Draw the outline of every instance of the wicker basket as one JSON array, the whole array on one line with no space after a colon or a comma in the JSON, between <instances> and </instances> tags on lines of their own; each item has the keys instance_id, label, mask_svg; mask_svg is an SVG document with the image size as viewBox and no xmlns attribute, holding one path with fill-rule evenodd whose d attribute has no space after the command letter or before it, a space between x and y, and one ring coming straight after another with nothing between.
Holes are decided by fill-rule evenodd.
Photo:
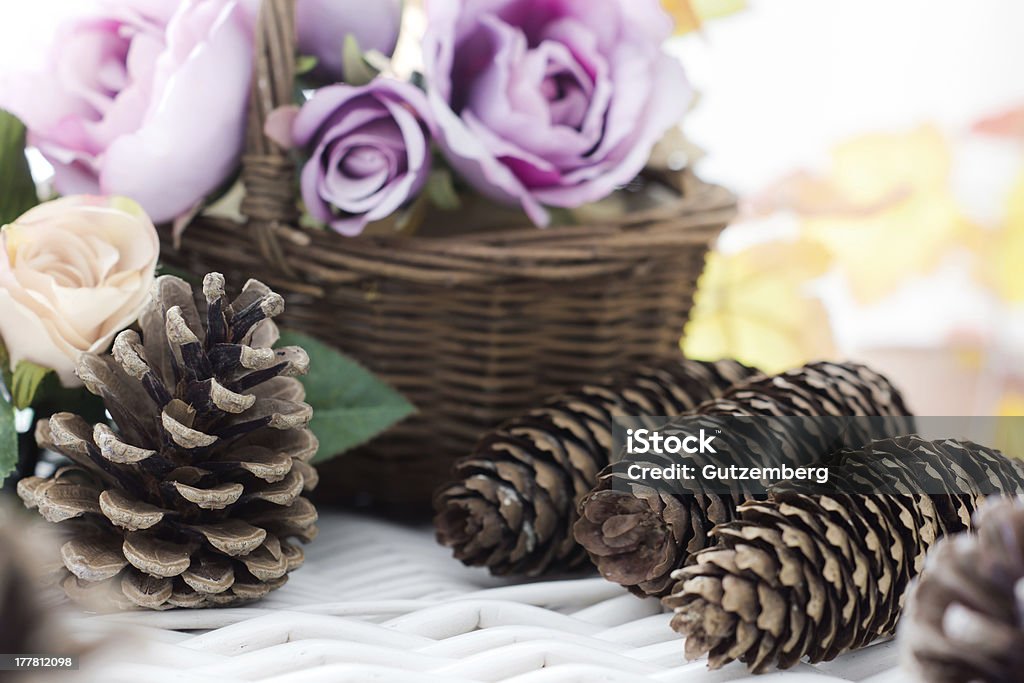
<instances>
[{"instance_id":1,"label":"wicker basket","mask_svg":"<svg viewBox=\"0 0 1024 683\"><path fill-rule=\"evenodd\" d=\"M190 226L177 246L165 234L164 261L196 273L218 270L236 285L255 275L288 297L284 324L313 335L353 355L404 393L421 411L361 451L324 466L324 490L336 499L366 493L386 504L423 505L444 478L453 459L466 454L483 431L558 390L591 381L634 362L675 353L708 246L734 214L734 198L726 191L685 175L671 199L612 223L539 230L533 226L444 237L368 236L353 238L297 227L294 169L288 156L261 133L267 112L292 100L294 64L292 0L265 0L257 34L257 60L242 177L248 194L242 204L247 224L201 217Z\"/></svg>"}]
</instances>

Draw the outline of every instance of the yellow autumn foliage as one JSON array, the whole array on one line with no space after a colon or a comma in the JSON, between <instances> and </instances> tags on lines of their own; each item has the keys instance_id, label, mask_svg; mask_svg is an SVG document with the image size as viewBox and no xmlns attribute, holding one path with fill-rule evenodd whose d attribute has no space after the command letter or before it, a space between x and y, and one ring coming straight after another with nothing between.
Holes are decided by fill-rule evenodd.
<instances>
[{"instance_id":1,"label":"yellow autumn foliage","mask_svg":"<svg viewBox=\"0 0 1024 683\"><path fill-rule=\"evenodd\" d=\"M832 150L829 167L823 174L798 173L767 189L753 204L760 213L781 210L793 212L799 220L803 234L826 247L849 282L853 295L862 303L876 303L913 277L929 273L939 264L953 246L964 242L973 228L951 193L952 152L945 136L935 126L927 125L906 132L865 134L843 142Z\"/></svg>"},{"instance_id":2,"label":"yellow autumn foliage","mask_svg":"<svg viewBox=\"0 0 1024 683\"><path fill-rule=\"evenodd\" d=\"M746 0L662 0L662 4L676 22L675 29L677 36L699 30L705 21L729 15L742 10L746 8Z\"/></svg>"},{"instance_id":3,"label":"yellow autumn foliage","mask_svg":"<svg viewBox=\"0 0 1024 683\"><path fill-rule=\"evenodd\" d=\"M994 446L1011 457L1024 458L1024 394L1011 392L1005 395L1000 402L997 413L1001 418L997 427Z\"/></svg>"},{"instance_id":4,"label":"yellow autumn foliage","mask_svg":"<svg viewBox=\"0 0 1024 683\"><path fill-rule=\"evenodd\" d=\"M733 254L711 253L700 281L694 308L681 346L688 357L711 360L726 357L734 358L768 372L776 372L816 359L830 357L834 351L830 322L823 303L807 289L809 281L821 276L828 270L830 258L826 249L812 242L804 240L793 242L773 242L757 245Z\"/></svg>"},{"instance_id":5,"label":"yellow autumn foliage","mask_svg":"<svg viewBox=\"0 0 1024 683\"><path fill-rule=\"evenodd\" d=\"M1010 193L1005 225L995 231L980 232L980 239L977 275L982 282L991 288L1001 300L1014 304L1024 303L1024 173L1021 173Z\"/></svg>"}]
</instances>

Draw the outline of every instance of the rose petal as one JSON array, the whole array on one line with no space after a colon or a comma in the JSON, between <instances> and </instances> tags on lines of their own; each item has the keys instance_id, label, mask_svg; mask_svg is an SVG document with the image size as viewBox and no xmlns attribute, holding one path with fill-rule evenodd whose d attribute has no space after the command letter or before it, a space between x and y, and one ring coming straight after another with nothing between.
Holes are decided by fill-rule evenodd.
<instances>
[{"instance_id":1,"label":"rose petal","mask_svg":"<svg viewBox=\"0 0 1024 683\"><path fill-rule=\"evenodd\" d=\"M237 2L216 2L220 10L204 41L192 47L184 59L166 78L165 88L156 83L153 91L162 93L158 101L153 102L143 127L131 134L121 136L107 150L103 158L100 183L105 193L126 195L140 202L156 222L170 221L190 208L197 199L213 191L236 167L242 146L252 58L252 33ZM169 47L173 50L188 37L176 35L173 26L168 29ZM217 106L201 106L212 97ZM153 173L159 174L160 182L154 182Z\"/></svg>"},{"instance_id":2,"label":"rose petal","mask_svg":"<svg viewBox=\"0 0 1024 683\"><path fill-rule=\"evenodd\" d=\"M295 121L299 113L299 107L295 105L289 105L276 108L268 115L264 127L264 134L281 147L289 150L294 144L292 133Z\"/></svg>"},{"instance_id":3,"label":"rose petal","mask_svg":"<svg viewBox=\"0 0 1024 683\"><path fill-rule=\"evenodd\" d=\"M370 2L355 2L351 0L299 0L296 7L296 20L300 53L318 57L317 73L338 80L343 78L343 50L345 37L352 34L363 52L375 50L387 55L392 53L396 45L401 24L402 0L374 0Z\"/></svg>"},{"instance_id":4,"label":"rose petal","mask_svg":"<svg viewBox=\"0 0 1024 683\"><path fill-rule=\"evenodd\" d=\"M68 387L80 386L82 382L74 375L74 363L77 359L78 353L76 349L71 349L58 338L51 336L50 331L32 310L15 300L6 289L0 287L0 318L3 322L3 337L9 353L12 368L24 359L43 367L56 369L62 384Z\"/></svg>"}]
</instances>

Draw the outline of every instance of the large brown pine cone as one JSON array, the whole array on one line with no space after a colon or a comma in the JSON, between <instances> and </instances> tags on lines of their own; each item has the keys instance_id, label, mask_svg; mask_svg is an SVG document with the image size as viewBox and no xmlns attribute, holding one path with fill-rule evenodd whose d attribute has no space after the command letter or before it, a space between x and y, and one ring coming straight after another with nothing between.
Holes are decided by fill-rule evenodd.
<instances>
[{"instance_id":1,"label":"large brown pine cone","mask_svg":"<svg viewBox=\"0 0 1024 683\"><path fill-rule=\"evenodd\" d=\"M602 468L609 463L613 416L673 416L689 410L755 375L756 371L734 361L705 362L675 359L638 369L607 385L591 386L557 396L542 407L510 421L483 437L473 454L455 464L455 481L441 488L435 497L437 538L441 544L453 548L455 556L469 566L486 566L495 574L519 574L535 576L550 572L573 570L588 563L587 555L572 537L577 501L593 487Z\"/></svg>"},{"instance_id":2,"label":"large brown pine cone","mask_svg":"<svg viewBox=\"0 0 1024 683\"><path fill-rule=\"evenodd\" d=\"M912 588L898 638L906 665L923 681L930 683L1013 683L1024 678L1024 499L989 501L975 515L975 535L961 535L941 542L929 552L923 572L916 586Z\"/></svg>"},{"instance_id":3,"label":"large brown pine cone","mask_svg":"<svg viewBox=\"0 0 1024 683\"><path fill-rule=\"evenodd\" d=\"M728 452L750 459L745 465L768 464L756 462L765 444L779 444L779 455L791 466L811 463L844 445L861 445L873 439L914 432L914 422L898 390L885 377L863 365L819 362L777 376L757 378L732 390L719 399L708 402L658 431L667 435L677 428L692 433L699 421L706 420L709 430L723 426L722 419L741 417L829 417L825 420L810 420L799 430L785 420L750 420L748 425L757 435L724 434L719 438L737 441ZM627 475L628 466L641 461L635 456L607 467L600 475L597 486L580 502L580 516L574 530L576 540L585 548L604 577L629 588L634 594L664 596L672 585L671 573L690 562L695 554L709 545L709 532L715 525L733 520L737 503L757 495L734 487L727 493L720 488L673 490L655 487ZM649 456L641 464L659 468L686 460L686 455ZM874 420L840 420L844 416L883 416ZM741 438L749 438L757 446L748 449L738 445Z\"/></svg>"},{"instance_id":4,"label":"large brown pine cone","mask_svg":"<svg viewBox=\"0 0 1024 683\"><path fill-rule=\"evenodd\" d=\"M969 529L973 511L992 492L1019 493L1024 491L1024 463L1008 459L999 452L967 442L926 441L915 435L873 442L862 449L841 451L823 461L831 473L827 486L787 483L774 489L767 501L748 501L739 507L737 520L717 526L712 532L720 545L698 553L695 563L673 574L679 580L663 603L676 611L671 626L686 636L685 649L691 659L708 653L711 669L738 659L757 673L773 667L790 668L806 656L811 662L828 660L895 632L909 584L922 569L926 553L939 537Z\"/></svg>"},{"instance_id":5,"label":"large brown pine cone","mask_svg":"<svg viewBox=\"0 0 1024 683\"><path fill-rule=\"evenodd\" d=\"M17 491L26 504L66 532L61 554L67 573L62 584L68 595L93 607L158 609L236 604L257 599L286 583L288 573L302 564L303 552L292 540L308 541L315 536L317 513L302 493L315 487L317 476L310 462L319 444L307 426L312 412L297 376L308 371L308 357L300 347L272 348L279 336L272 318L283 310L283 299L259 282L249 281L231 304L225 299L224 278L212 273L204 279L205 305L201 314L188 283L168 276L156 281L153 300L138 320L141 331L127 330L115 339L112 355L83 355L77 372L89 390L103 399L115 425L90 425L75 415L61 413L39 424L36 435L40 445L65 455L72 462L47 478L31 477L20 482Z\"/></svg>"}]
</instances>

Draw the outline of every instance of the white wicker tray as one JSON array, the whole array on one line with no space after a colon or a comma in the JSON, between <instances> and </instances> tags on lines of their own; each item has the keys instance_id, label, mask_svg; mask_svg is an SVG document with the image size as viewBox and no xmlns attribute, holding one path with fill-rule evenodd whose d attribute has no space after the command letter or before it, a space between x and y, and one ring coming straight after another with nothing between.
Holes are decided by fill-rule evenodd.
<instances>
[{"instance_id":1,"label":"white wicker tray","mask_svg":"<svg viewBox=\"0 0 1024 683\"><path fill-rule=\"evenodd\" d=\"M230 609L77 617L72 626L81 636L113 635L113 645L82 661L81 679L109 683L232 683L240 680L273 683L339 683L343 682L452 683L511 681L517 683L664 682L707 683L748 679L748 673L739 665L708 673L704 662L684 662L681 639L670 627L656 600L640 600L598 577L514 584L462 566L435 544L429 528L411 528L356 515L328 514L322 520L320 537L307 550L307 563L284 588L252 607ZM759 681L895 683L907 679L898 669L893 643L881 643L822 665L801 665L791 671L755 678Z\"/></svg>"}]
</instances>

